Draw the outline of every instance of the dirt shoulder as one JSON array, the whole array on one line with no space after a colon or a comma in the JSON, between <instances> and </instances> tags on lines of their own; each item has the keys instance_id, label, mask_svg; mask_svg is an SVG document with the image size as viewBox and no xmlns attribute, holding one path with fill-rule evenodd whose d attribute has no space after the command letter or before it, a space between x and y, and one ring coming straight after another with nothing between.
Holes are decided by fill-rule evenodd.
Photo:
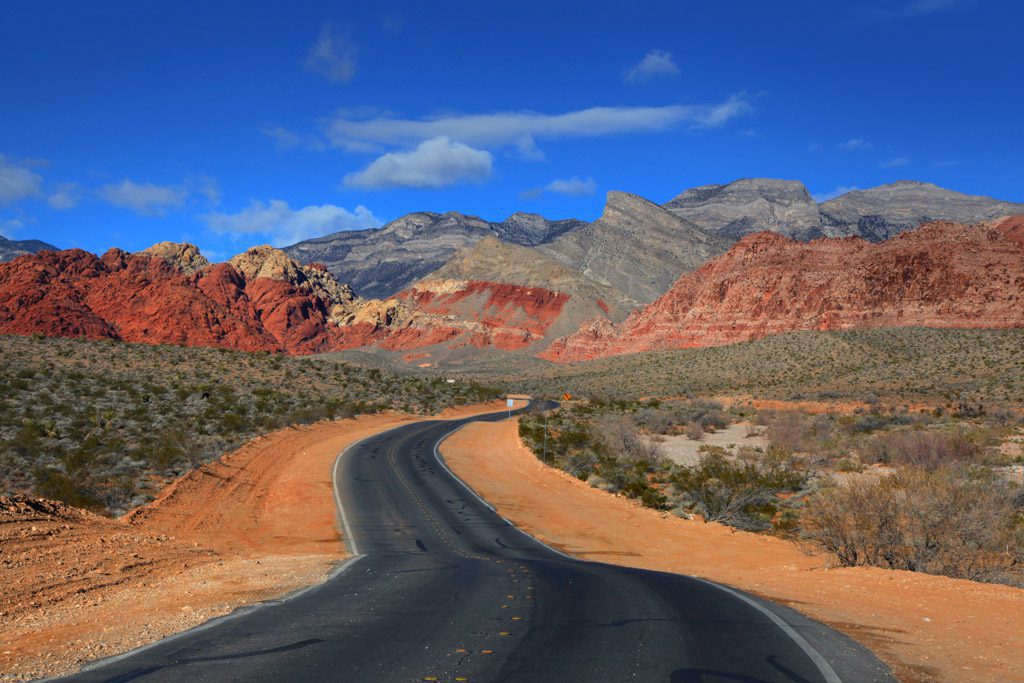
<instances>
[{"instance_id":1,"label":"dirt shoulder","mask_svg":"<svg viewBox=\"0 0 1024 683\"><path fill-rule=\"evenodd\" d=\"M1024 681L1024 648L1019 639L1024 630L1024 590L907 572L868 568L834 568L826 555L810 556L788 541L734 530L724 526L683 519L643 507L628 499L597 490L560 471L542 465L518 438L516 421L471 424L445 441L440 449L450 467L517 526L565 552L591 560L697 576L730 585L792 607L847 634L874 650L903 681Z\"/></svg>"},{"instance_id":2,"label":"dirt shoulder","mask_svg":"<svg viewBox=\"0 0 1024 683\"><path fill-rule=\"evenodd\" d=\"M23 680L72 672L86 662L123 652L192 627L245 605L276 597L323 580L346 553L336 522L331 470L339 451L362 438L420 419L394 412L285 429L257 438L219 460L192 471L168 487L156 500L116 521L67 506L31 498L0 499L0 624L0 680ZM504 409L504 401L445 411L440 417L451 419Z\"/></svg>"}]
</instances>

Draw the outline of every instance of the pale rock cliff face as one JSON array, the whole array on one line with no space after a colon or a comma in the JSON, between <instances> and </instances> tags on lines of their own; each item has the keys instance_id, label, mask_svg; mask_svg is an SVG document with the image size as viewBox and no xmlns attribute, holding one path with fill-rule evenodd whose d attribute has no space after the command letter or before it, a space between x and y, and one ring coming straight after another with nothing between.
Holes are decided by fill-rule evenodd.
<instances>
[{"instance_id":1,"label":"pale rock cliff face","mask_svg":"<svg viewBox=\"0 0 1024 683\"><path fill-rule=\"evenodd\" d=\"M804 185L798 181L756 178L739 180L725 185L709 185L686 190L663 206L672 213L697 225L705 231L735 240L754 232L769 230L800 239L811 239L822 235L818 206Z\"/></svg>"},{"instance_id":2,"label":"pale rock cliff face","mask_svg":"<svg viewBox=\"0 0 1024 683\"><path fill-rule=\"evenodd\" d=\"M680 274L692 271L711 258L725 251L728 242L705 231L665 209L636 195L614 191L608 193L604 211L600 219L538 248L544 253L577 271L590 280L618 291L634 302L647 303L663 293Z\"/></svg>"},{"instance_id":3,"label":"pale rock cliff face","mask_svg":"<svg viewBox=\"0 0 1024 683\"><path fill-rule=\"evenodd\" d=\"M931 184L912 181L900 181L866 190L854 190L819 204L812 197L802 183L796 181L760 178L748 178L721 185L708 185L687 190L665 204L665 208L711 233L732 240L767 229L805 242L823 236L857 236L873 242L881 241L935 219L967 224L990 220L1007 215L1024 213L1024 205L947 190Z\"/></svg>"},{"instance_id":4,"label":"pale rock cliff face","mask_svg":"<svg viewBox=\"0 0 1024 683\"><path fill-rule=\"evenodd\" d=\"M826 238L803 244L769 231L747 236L725 254L677 281L666 294L616 327L602 319L586 325L574 335L554 341L541 357L563 362L659 349L725 345L794 330L838 330L896 326L919 326L961 328L1024 328L1024 216L975 226L936 221L877 245L858 238Z\"/></svg>"},{"instance_id":5,"label":"pale rock cliff face","mask_svg":"<svg viewBox=\"0 0 1024 683\"><path fill-rule=\"evenodd\" d=\"M187 275L203 270L211 264L200 252L196 246L186 243L161 242L144 250L140 253L158 257L162 259L174 268Z\"/></svg>"},{"instance_id":6,"label":"pale rock cliff face","mask_svg":"<svg viewBox=\"0 0 1024 683\"><path fill-rule=\"evenodd\" d=\"M419 212L406 215L378 229L340 232L295 244L284 249L290 257L304 263L321 262L339 279L350 284L359 296L385 298L393 295L440 267L456 252L477 242L489 235L510 243L532 246L544 243L586 224L576 220L550 221L538 215L517 213L500 223L491 223L477 217L451 212L442 214Z\"/></svg>"},{"instance_id":7,"label":"pale rock cliff face","mask_svg":"<svg viewBox=\"0 0 1024 683\"><path fill-rule=\"evenodd\" d=\"M947 220L965 224L986 221L1013 214L1024 214L1024 204L1001 201L988 197L963 194L945 189L932 184L913 181L900 181L866 190L855 190L820 204L822 231L829 236L860 236L871 241L885 240L906 230L915 228L924 222L935 220Z\"/></svg>"}]
</instances>

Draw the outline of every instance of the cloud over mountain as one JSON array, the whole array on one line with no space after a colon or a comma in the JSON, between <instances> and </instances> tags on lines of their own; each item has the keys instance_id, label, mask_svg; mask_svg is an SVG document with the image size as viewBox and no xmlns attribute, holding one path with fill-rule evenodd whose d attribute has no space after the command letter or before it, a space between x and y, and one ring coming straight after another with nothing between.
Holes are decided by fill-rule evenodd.
<instances>
[{"instance_id":1,"label":"cloud over mountain","mask_svg":"<svg viewBox=\"0 0 1024 683\"><path fill-rule=\"evenodd\" d=\"M345 186L366 189L382 189L402 187L421 188L440 188L463 182L478 182L489 178L492 171L493 157L489 152L476 149L459 142L453 142L445 135L422 142L412 150L386 153L371 163L361 171L346 175L342 181Z\"/></svg>"}]
</instances>

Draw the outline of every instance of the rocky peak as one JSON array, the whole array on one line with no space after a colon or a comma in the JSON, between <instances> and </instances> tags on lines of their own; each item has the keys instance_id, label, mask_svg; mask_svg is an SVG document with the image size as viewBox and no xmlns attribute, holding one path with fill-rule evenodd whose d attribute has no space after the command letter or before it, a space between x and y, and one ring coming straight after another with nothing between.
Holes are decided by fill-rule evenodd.
<instances>
[{"instance_id":1,"label":"rocky peak","mask_svg":"<svg viewBox=\"0 0 1024 683\"><path fill-rule=\"evenodd\" d=\"M290 258L282 251L267 245L262 245L251 248L227 261L249 281L258 277L287 282L296 283L303 278L302 269L298 263Z\"/></svg>"},{"instance_id":2,"label":"rocky peak","mask_svg":"<svg viewBox=\"0 0 1024 683\"><path fill-rule=\"evenodd\" d=\"M291 284L295 286L301 291L318 297L329 305L340 304L348 304L355 299L352 289L348 285L339 283L333 275L325 270L322 264L303 265L290 258L281 250L262 244L230 259L228 263L232 266L249 281L259 278L266 278Z\"/></svg>"},{"instance_id":3,"label":"rocky peak","mask_svg":"<svg viewBox=\"0 0 1024 683\"><path fill-rule=\"evenodd\" d=\"M563 234L584 226L585 222L576 219L550 220L538 214L532 213L516 212L500 223L491 224L493 232L504 241L524 246L534 246L548 242Z\"/></svg>"},{"instance_id":4,"label":"rocky peak","mask_svg":"<svg viewBox=\"0 0 1024 683\"><path fill-rule=\"evenodd\" d=\"M211 264L200 252L196 246L188 243L176 243L167 241L158 243L139 253L159 257L184 274L189 275L205 268Z\"/></svg>"},{"instance_id":5,"label":"rocky peak","mask_svg":"<svg viewBox=\"0 0 1024 683\"><path fill-rule=\"evenodd\" d=\"M906 230L912 229L926 222L939 219L968 224L992 220L1004 216L1024 213L1024 204L1007 202L979 195L969 195L946 189L933 184L907 180L899 181L865 190L855 190L821 203L820 211L823 228L829 235L859 235L873 241L884 240Z\"/></svg>"},{"instance_id":6,"label":"rocky peak","mask_svg":"<svg viewBox=\"0 0 1024 683\"><path fill-rule=\"evenodd\" d=\"M820 219L817 206L804 184L798 181L764 178L745 178L723 185L708 185L686 190L665 204L665 208L709 231L730 239L737 239L749 233L769 230L802 239L821 236Z\"/></svg>"}]
</instances>

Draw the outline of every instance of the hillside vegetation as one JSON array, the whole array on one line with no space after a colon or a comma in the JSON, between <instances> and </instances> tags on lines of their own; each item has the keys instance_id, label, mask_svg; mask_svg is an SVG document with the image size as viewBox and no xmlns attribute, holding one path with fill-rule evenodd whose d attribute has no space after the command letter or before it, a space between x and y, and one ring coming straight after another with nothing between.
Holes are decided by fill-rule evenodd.
<instances>
[{"instance_id":1,"label":"hillside vegetation","mask_svg":"<svg viewBox=\"0 0 1024 683\"><path fill-rule=\"evenodd\" d=\"M331 358L298 358L272 354L101 341L0 336L0 495L27 492L114 515L145 502L169 480L236 447L256 435L288 425L391 409L431 414L446 407L496 398L496 391L465 382L449 383L439 378L399 377L381 370L359 368Z\"/></svg>"},{"instance_id":2,"label":"hillside vegetation","mask_svg":"<svg viewBox=\"0 0 1024 683\"><path fill-rule=\"evenodd\" d=\"M560 395L567 390L579 395L633 399L650 396L739 395L785 400L868 401L878 398L893 401L934 403L955 409L960 403L989 408L1024 405L1024 330L945 330L926 328L889 328L846 332L794 332L722 347L653 352L602 359L562 366L522 361L516 368L493 363L463 370L463 375L538 394Z\"/></svg>"},{"instance_id":3,"label":"hillside vegetation","mask_svg":"<svg viewBox=\"0 0 1024 683\"><path fill-rule=\"evenodd\" d=\"M602 489L636 499L646 506L746 530L780 535L830 552L841 566L868 565L1024 586L1024 489L1021 484L1024 461L1022 418L1014 413L951 415L879 405L848 414L761 410L738 404L729 409L713 401L694 399L662 401L574 401L553 412L529 414L520 420L520 435L541 461ZM726 439L712 437L722 431Z\"/></svg>"}]
</instances>

